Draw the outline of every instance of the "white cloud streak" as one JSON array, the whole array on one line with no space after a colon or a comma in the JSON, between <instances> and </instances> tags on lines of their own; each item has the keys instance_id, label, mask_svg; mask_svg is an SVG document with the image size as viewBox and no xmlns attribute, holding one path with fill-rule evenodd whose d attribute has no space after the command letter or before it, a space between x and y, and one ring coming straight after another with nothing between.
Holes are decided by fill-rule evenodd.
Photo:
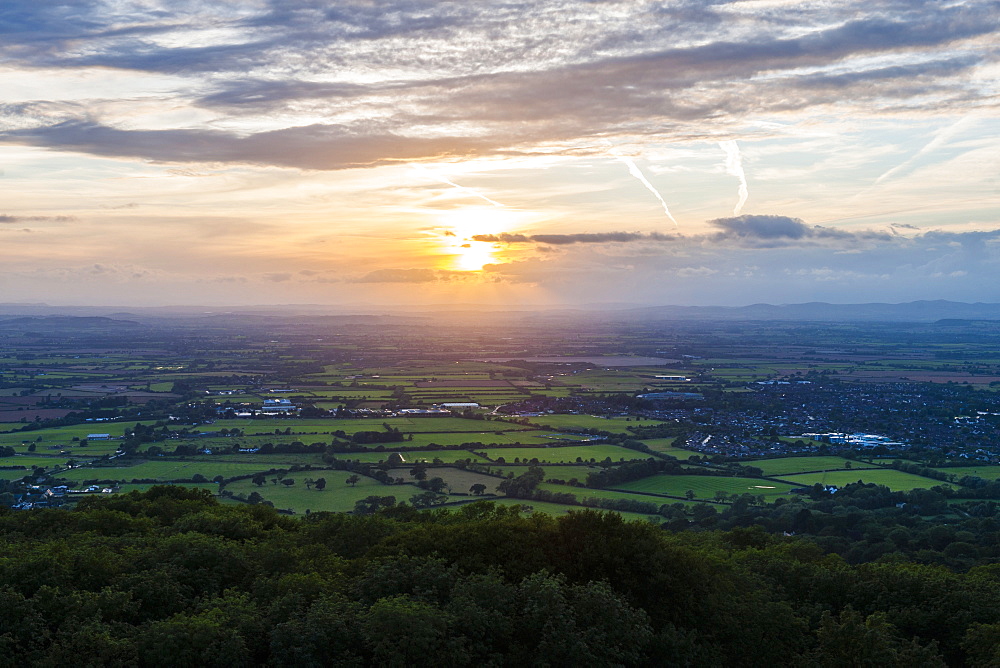
<instances>
[{"instance_id":1,"label":"white cloud streak","mask_svg":"<svg viewBox=\"0 0 1000 668\"><path fill-rule=\"evenodd\" d=\"M628 168L629 173L638 180L658 199L662 206L667 217L674 223L675 227L678 227L678 223L671 213L665 200L656 188L652 185L634 162L629 158L621 155L612 149L611 152L617 159L625 164Z\"/></svg>"},{"instance_id":2,"label":"white cloud streak","mask_svg":"<svg viewBox=\"0 0 1000 668\"><path fill-rule=\"evenodd\" d=\"M451 186L469 195L483 200L497 207L503 208L504 205L475 190L458 184L444 177L437 174L421 165L411 165L412 168L422 175L432 179Z\"/></svg>"},{"instance_id":3,"label":"white cloud streak","mask_svg":"<svg viewBox=\"0 0 1000 668\"><path fill-rule=\"evenodd\" d=\"M747 182L745 172L743 168L741 152L737 143L734 139L733 140L720 141L719 145L726 154L726 163L725 165L727 173L736 177L739 181L738 195L739 199L733 211L733 216L739 216L743 206L747 200L749 195Z\"/></svg>"},{"instance_id":4,"label":"white cloud streak","mask_svg":"<svg viewBox=\"0 0 1000 668\"><path fill-rule=\"evenodd\" d=\"M932 139L915 154L902 163L888 170L876 179L875 185L880 184L906 170L922 157L946 145L958 134L975 123L978 119L973 114L962 118L937 132Z\"/></svg>"}]
</instances>

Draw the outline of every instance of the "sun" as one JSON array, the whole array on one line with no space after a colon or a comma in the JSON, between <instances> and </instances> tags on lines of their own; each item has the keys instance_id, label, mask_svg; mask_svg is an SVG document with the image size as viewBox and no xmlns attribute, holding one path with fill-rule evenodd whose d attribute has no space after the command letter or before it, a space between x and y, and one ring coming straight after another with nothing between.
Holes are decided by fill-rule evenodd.
<instances>
[{"instance_id":1,"label":"sun","mask_svg":"<svg viewBox=\"0 0 1000 668\"><path fill-rule=\"evenodd\" d=\"M448 231L440 237L442 255L446 256L446 268L453 271L476 272L481 271L485 265L499 262L497 255L500 249L494 243L486 241L477 241L474 237L478 235L495 234L507 231L517 223L517 213L504 207L468 207L440 213L441 226Z\"/></svg>"},{"instance_id":2,"label":"sun","mask_svg":"<svg viewBox=\"0 0 1000 668\"><path fill-rule=\"evenodd\" d=\"M493 243L473 241L461 245L455 258L456 267L460 270L465 271L481 271L486 264L496 263L495 250Z\"/></svg>"}]
</instances>

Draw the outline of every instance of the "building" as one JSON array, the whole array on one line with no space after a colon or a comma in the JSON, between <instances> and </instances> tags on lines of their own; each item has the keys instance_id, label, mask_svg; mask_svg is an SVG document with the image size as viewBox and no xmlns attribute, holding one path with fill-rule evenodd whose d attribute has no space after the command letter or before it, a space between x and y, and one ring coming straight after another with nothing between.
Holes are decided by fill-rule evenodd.
<instances>
[{"instance_id":1,"label":"building","mask_svg":"<svg viewBox=\"0 0 1000 668\"><path fill-rule=\"evenodd\" d=\"M298 407L293 404L289 399L265 399L262 408L262 412L266 414L290 414L298 411Z\"/></svg>"}]
</instances>

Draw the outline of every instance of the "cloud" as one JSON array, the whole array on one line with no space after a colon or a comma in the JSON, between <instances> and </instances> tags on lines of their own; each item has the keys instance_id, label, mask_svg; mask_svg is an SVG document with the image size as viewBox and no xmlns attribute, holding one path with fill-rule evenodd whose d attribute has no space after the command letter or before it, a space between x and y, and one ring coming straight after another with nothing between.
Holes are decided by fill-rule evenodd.
<instances>
[{"instance_id":1,"label":"cloud","mask_svg":"<svg viewBox=\"0 0 1000 668\"><path fill-rule=\"evenodd\" d=\"M512 244L517 243L531 243L555 245L589 244L626 243L641 241L668 241L680 238L680 236L655 232L650 233L628 232L607 232L603 233L547 234L530 235L505 233L497 234L486 234L474 235L470 238L475 241Z\"/></svg>"},{"instance_id":2,"label":"cloud","mask_svg":"<svg viewBox=\"0 0 1000 668\"><path fill-rule=\"evenodd\" d=\"M377 166L400 161L580 150L580 142L622 133L682 138L706 135L705 122L720 125L755 114L838 105L867 113L879 106L905 105L908 112L974 104L993 95L988 78L962 76L997 58L991 48L955 48L980 37L987 42L996 32L994 2L981 0L945 5L898 0L783 7L780 15L734 3L681 2L664 7L646 3L602 2L427 3L416 0L323 3L307 0L215 4L190 0L169 5L99 2L45 3L9 0L0 21L0 56L10 63L53 68L109 68L185 75L175 89L150 91L145 98L162 106L209 108L219 114L212 121L162 129L145 128L124 118L103 118L99 96L38 115L28 107L8 109L0 141L106 156L171 162L255 164L325 170ZM239 132L221 130L245 115L254 119ZM35 109L56 101L38 100Z\"/></svg>"},{"instance_id":3,"label":"cloud","mask_svg":"<svg viewBox=\"0 0 1000 668\"><path fill-rule=\"evenodd\" d=\"M258 133L247 136L216 130L122 130L94 123L70 121L47 127L0 133L0 141L89 153L103 156L141 158L166 162L234 163L283 166L322 170L357 168L430 157L441 158L457 154L472 155L484 149L479 139L456 137L408 137L372 129L366 134L341 125L315 125Z\"/></svg>"},{"instance_id":4,"label":"cloud","mask_svg":"<svg viewBox=\"0 0 1000 668\"><path fill-rule=\"evenodd\" d=\"M16 215L0 214L0 224L14 224L32 222L75 222L77 218L70 216L20 216Z\"/></svg>"},{"instance_id":5,"label":"cloud","mask_svg":"<svg viewBox=\"0 0 1000 668\"><path fill-rule=\"evenodd\" d=\"M354 279L352 282L361 283L428 283L437 281L441 279L440 273L434 270L428 269L379 269L371 272L359 278Z\"/></svg>"},{"instance_id":6,"label":"cloud","mask_svg":"<svg viewBox=\"0 0 1000 668\"><path fill-rule=\"evenodd\" d=\"M708 222L720 230L709 238L713 241L719 242L733 240L761 245L788 245L821 242L855 242L876 240L887 241L896 236L891 233L870 230L854 232L816 225L811 227L798 218L776 215L743 215L735 217L719 218Z\"/></svg>"},{"instance_id":7,"label":"cloud","mask_svg":"<svg viewBox=\"0 0 1000 668\"><path fill-rule=\"evenodd\" d=\"M848 246L859 242L886 241L898 236L893 233L872 230L848 231L816 225L811 227L800 219L781 215L744 215L735 217L719 218L707 222L719 231L703 235L688 235L663 233L619 232L552 234L532 234L516 233L482 234L471 236L472 241L508 244L542 244L563 246L577 244L601 245L643 242L662 242L677 247L682 247L693 243L715 245L730 243L763 247L773 246L826 244Z\"/></svg>"},{"instance_id":8,"label":"cloud","mask_svg":"<svg viewBox=\"0 0 1000 668\"><path fill-rule=\"evenodd\" d=\"M291 280L293 274L286 272L276 272L274 273L270 273L264 274L264 279L271 282L285 282Z\"/></svg>"}]
</instances>

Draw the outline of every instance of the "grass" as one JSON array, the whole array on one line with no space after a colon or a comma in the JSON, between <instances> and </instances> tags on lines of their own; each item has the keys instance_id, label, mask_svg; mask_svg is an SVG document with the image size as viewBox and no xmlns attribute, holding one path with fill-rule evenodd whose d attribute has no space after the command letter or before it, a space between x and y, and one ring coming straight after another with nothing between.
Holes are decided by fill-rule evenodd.
<instances>
[{"instance_id":1,"label":"grass","mask_svg":"<svg viewBox=\"0 0 1000 668\"><path fill-rule=\"evenodd\" d=\"M617 462L621 459L628 461L648 458L643 453L616 446L600 444L589 445L541 448L510 448L494 449L486 448L482 450L491 460L496 461L501 457L509 464L514 462L515 458L529 461L536 458L540 463L575 463L579 457L586 463L593 459L598 462L610 457L613 462Z\"/></svg>"},{"instance_id":2,"label":"grass","mask_svg":"<svg viewBox=\"0 0 1000 668\"><path fill-rule=\"evenodd\" d=\"M130 481L134 479L152 479L164 481L187 479L199 474L210 480L219 475L226 478L268 470L272 468L289 468L285 465L269 463L265 460L258 463L252 462L229 462L209 457L199 457L186 460L154 460L146 461L129 466L113 467L86 467L65 472L59 476L69 481L98 480L119 480Z\"/></svg>"},{"instance_id":3,"label":"grass","mask_svg":"<svg viewBox=\"0 0 1000 668\"><path fill-rule=\"evenodd\" d=\"M441 477L450 488L450 491L464 494L468 492L473 484L485 484L487 493L497 494L497 487L504 479L453 467L441 467L427 469L427 479ZM389 469L388 473L393 478L402 478L408 482L416 482L410 474L410 467Z\"/></svg>"},{"instance_id":4,"label":"grass","mask_svg":"<svg viewBox=\"0 0 1000 668\"><path fill-rule=\"evenodd\" d=\"M792 484L784 485L755 478L660 474L615 486L620 489L682 497L686 496L687 490L692 490L698 500L713 500L717 491L723 491L729 494L740 494L747 493L757 496L773 497L785 495L791 490Z\"/></svg>"},{"instance_id":5,"label":"grass","mask_svg":"<svg viewBox=\"0 0 1000 668\"><path fill-rule=\"evenodd\" d=\"M278 509L289 509L303 515L307 509L313 511L349 512L354 509L355 502L372 495L385 496L394 495L398 501L408 500L412 495L420 491L415 487L407 485L384 485L371 478L360 476L360 481L353 487L345 483L347 479L352 474L344 471L314 471L294 473L288 476L296 481L292 486L268 483L260 487L256 486L249 479L228 484L225 489L236 494L247 496L256 491ZM325 490L308 489L303 481L307 477L315 479L321 477L326 478L327 484Z\"/></svg>"},{"instance_id":6,"label":"grass","mask_svg":"<svg viewBox=\"0 0 1000 668\"><path fill-rule=\"evenodd\" d=\"M118 493L127 493L133 491L138 491L143 492L148 490L154 486L165 484L163 483L125 483L118 486ZM199 488L206 489L215 494L218 490L218 485L215 483L170 483L171 485L180 487L191 488Z\"/></svg>"},{"instance_id":7,"label":"grass","mask_svg":"<svg viewBox=\"0 0 1000 668\"><path fill-rule=\"evenodd\" d=\"M63 468L68 460L75 459L80 463L86 463L91 458L80 458L67 455L52 456L24 455L17 455L13 457L0 458L0 467L11 466L25 466L29 469L33 466L39 466L47 469L51 469L55 467ZM0 471L0 478L4 474Z\"/></svg>"},{"instance_id":8,"label":"grass","mask_svg":"<svg viewBox=\"0 0 1000 668\"><path fill-rule=\"evenodd\" d=\"M499 505L508 506L519 505L527 509L523 514L542 513L557 517L572 512L581 512L588 509L580 506L559 504L547 502L531 501L502 497L488 500ZM638 513L600 510L600 512L614 512L621 515L623 519L630 521L648 521L649 515ZM656 517L657 523L664 520L660 517Z\"/></svg>"},{"instance_id":9,"label":"grass","mask_svg":"<svg viewBox=\"0 0 1000 668\"><path fill-rule=\"evenodd\" d=\"M871 468L870 465L857 462L850 462L844 458L833 456L812 456L808 457L789 457L754 461L747 464L762 469L766 475L771 476L785 475L813 471L823 471L844 469L853 467L858 469Z\"/></svg>"},{"instance_id":10,"label":"grass","mask_svg":"<svg viewBox=\"0 0 1000 668\"><path fill-rule=\"evenodd\" d=\"M954 474L957 480L964 476L975 476L987 480L995 480L1000 479L1000 466L981 465L979 466L943 467L935 469L943 473Z\"/></svg>"},{"instance_id":11,"label":"grass","mask_svg":"<svg viewBox=\"0 0 1000 668\"><path fill-rule=\"evenodd\" d=\"M493 431L472 433L450 433L444 432L413 434L412 440L403 441L399 445L424 446L433 444L440 445L459 445L476 442L486 445L522 443L526 445L545 444L552 443L553 439L540 436L549 433L544 431L522 432L509 432L502 430L502 435Z\"/></svg>"},{"instance_id":12,"label":"grass","mask_svg":"<svg viewBox=\"0 0 1000 668\"><path fill-rule=\"evenodd\" d=\"M798 486L810 486L817 483L842 487L860 480L866 483L873 483L883 485L897 491L907 491L918 488L928 489L935 486L942 485L958 488L958 486L929 478L890 469L873 469L868 470L833 471L822 473L810 473L794 475L781 476L781 479Z\"/></svg>"},{"instance_id":13,"label":"grass","mask_svg":"<svg viewBox=\"0 0 1000 668\"><path fill-rule=\"evenodd\" d=\"M665 503L671 503L675 500L658 498L651 496L614 490L593 489L548 483L541 483L537 488L556 492L573 494L579 502L583 502L587 499L619 499L652 503L658 507Z\"/></svg>"},{"instance_id":14,"label":"grass","mask_svg":"<svg viewBox=\"0 0 1000 668\"><path fill-rule=\"evenodd\" d=\"M439 451L428 451L398 452L406 464L422 461L431 462L436 458L445 463L453 463L459 460L470 459L477 462L485 462L488 461L466 450L443 450ZM387 460L389 455L396 451L388 449L381 452L374 451L362 452L338 453L334 455L338 460L356 461L368 463L376 463Z\"/></svg>"},{"instance_id":15,"label":"grass","mask_svg":"<svg viewBox=\"0 0 1000 668\"><path fill-rule=\"evenodd\" d=\"M586 415L554 414L530 418L532 423L550 426L556 429L568 429L572 428L585 429L596 429L616 433L626 433L628 426L648 425L657 424L662 421L635 417L631 418L618 417L606 418L598 416Z\"/></svg>"}]
</instances>

